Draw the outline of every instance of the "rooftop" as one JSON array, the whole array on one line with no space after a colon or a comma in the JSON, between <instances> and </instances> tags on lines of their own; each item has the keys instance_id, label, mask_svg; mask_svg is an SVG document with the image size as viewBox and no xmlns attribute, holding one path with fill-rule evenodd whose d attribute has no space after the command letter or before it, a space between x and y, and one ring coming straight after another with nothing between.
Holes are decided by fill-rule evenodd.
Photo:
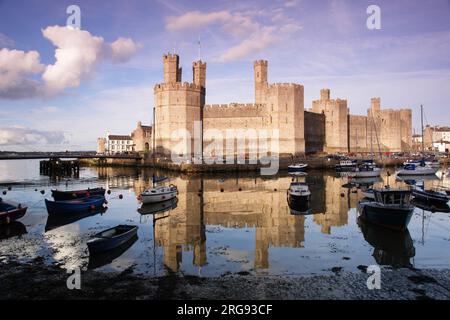
<instances>
[{"instance_id":1,"label":"rooftop","mask_svg":"<svg viewBox=\"0 0 450 320\"><path fill-rule=\"evenodd\" d=\"M132 138L128 135L108 135L108 139L111 140L132 140Z\"/></svg>"}]
</instances>

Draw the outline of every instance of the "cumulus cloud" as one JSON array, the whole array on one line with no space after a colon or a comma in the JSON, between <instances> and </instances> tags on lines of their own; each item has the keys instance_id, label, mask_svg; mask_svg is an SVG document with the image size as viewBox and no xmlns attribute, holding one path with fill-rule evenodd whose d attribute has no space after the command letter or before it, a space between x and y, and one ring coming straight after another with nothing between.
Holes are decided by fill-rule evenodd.
<instances>
[{"instance_id":1,"label":"cumulus cloud","mask_svg":"<svg viewBox=\"0 0 450 320\"><path fill-rule=\"evenodd\" d=\"M55 46L55 62L46 66L40 63L39 52L33 51L26 52L4 48L0 50L0 98L13 99L27 98L38 96L53 96L68 88L78 87L83 80L89 78L93 73L98 65L107 60L117 63L127 62L137 52L137 44L131 39L121 37L111 43L105 42L103 38L91 35L88 31L62 26L51 26L42 30L42 35Z\"/></svg>"},{"instance_id":2,"label":"cumulus cloud","mask_svg":"<svg viewBox=\"0 0 450 320\"><path fill-rule=\"evenodd\" d=\"M31 77L34 75L42 73L45 69L44 65L40 63L40 57L38 51L32 51L26 52L19 50L12 50L5 48L0 49L0 97L14 99L26 97L30 97L36 95L39 89L39 83Z\"/></svg>"},{"instance_id":3,"label":"cumulus cloud","mask_svg":"<svg viewBox=\"0 0 450 320\"><path fill-rule=\"evenodd\" d=\"M284 8L278 8L272 11L273 15L261 23L257 18L262 15L256 11L234 12L226 10L211 12L191 11L178 16L171 16L166 19L166 29L170 31L196 30L200 30L209 26L216 26L223 34L236 40L237 43L225 49L216 59L221 62L226 62L243 58L256 53L268 47L279 40L288 33L296 32L301 29L298 22L287 16ZM271 22L267 25L267 20ZM287 5L292 7L292 4Z\"/></svg>"},{"instance_id":4,"label":"cumulus cloud","mask_svg":"<svg viewBox=\"0 0 450 320\"><path fill-rule=\"evenodd\" d=\"M57 144L61 144L65 142L65 137L63 132L59 131L45 131L26 128L17 126L18 127L0 127L0 145L34 145Z\"/></svg>"}]
</instances>

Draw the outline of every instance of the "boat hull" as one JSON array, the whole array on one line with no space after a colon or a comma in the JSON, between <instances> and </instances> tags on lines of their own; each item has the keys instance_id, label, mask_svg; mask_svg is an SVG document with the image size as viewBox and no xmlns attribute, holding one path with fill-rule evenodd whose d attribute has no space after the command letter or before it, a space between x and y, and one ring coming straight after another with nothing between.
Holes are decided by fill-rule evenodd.
<instances>
[{"instance_id":1,"label":"boat hull","mask_svg":"<svg viewBox=\"0 0 450 320\"><path fill-rule=\"evenodd\" d=\"M349 175L355 178L370 178L379 177L381 174L381 170L376 170L372 171L355 171Z\"/></svg>"},{"instance_id":2,"label":"boat hull","mask_svg":"<svg viewBox=\"0 0 450 320\"><path fill-rule=\"evenodd\" d=\"M67 191L51 190L52 196L53 197L55 201L60 201L78 199L87 197L92 196L105 196L105 191L107 191L103 188L95 188L91 189L79 190L71 191Z\"/></svg>"},{"instance_id":3,"label":"boat hull","mask_svg":"<svg viewBox=\"0 0 450 320\"><path fill-rule=\"evenodd\" d=\"M177 191L174 191L170 192L162 194L158 194L152 195L154 194L146 195L142 195L141 194L140 199L143 204L147 204L156 203L167 201L172 199L176 197L177 195Z\"/></svg>"},{"instance_id":4,"label":"boat hull","mask_svg":"<svg viewBox=\"0 0 450 320\"><path fill-rule=\"evenodd\" d=\"M95 210L102 207L105 202L105 198L101 196L97 196L93 197L86 198L73 200L57 201L52 201L45 199L45 203L49 214L57 214L78 213L84 211Z\"/></svg>"},{"instance_id":5,"label":"boat hull","mask_svg":"<svg viewBox=\"0 0 450 320\"><path fill-rule=\"evenodd\" d=\"M410 222L413 213L414 207L412 206L398 207L394 207L384 206L379 204L375 202L360 203L360 216L364 221L388 228L400 230L405 230Z\"/></svg>"},{"instance_id":6,"label":"boat hull","mask_svg":"<svg viewBox=\"0 0 450 320\"><path fill-rule=\"evenodd\" d=\"M437 171L437 169L433 168L422 168L424 169L414 170L407 170L403 169L398 171L397 174L397 175L402 176L418 176L435 175Z\"/></svg>"},{"instance_id":7,"label":"boat hull","mask_svg":"<svg viewBox=\"0 0 450 320\"><path fill-rule=\"evenodd\" d=\"M10 202L5 201L1 201L0 212L0 224L8 224L21 218L26 214L27 208L28 207L21 207L20 205Z\"/></svg>"},{"instance_id":8,"label":"boat hull","mask_svg":"<svg viewBox=\"0 0 450 320\"><path fill-rule=\"evenodd\" d=\"M446 205L447 204L449 200L448 196L442 195L438 195L430 193L429 192L416 189L412 189L412 196L413 194L414 198L420 201L424 202L428 204L442 205Z\"/></svg>"},{"instance_id":9,"label":"boat hull","mask_svg":"<svg viewBox=\"0 0 450 320\"><path fill-rule=\"evenodd\" d=\"M289 166L288 168L288 172L305 172L307 170L307 166L296 167L294 166Z\"/></svg>"},{"instance_id":10,"label":"boat hull","mask_svg":"<svg viewBox=\"0 0 450 320\"><path fill-rule=\"evenodd\" d=\"M127 231L117 236L110 238L103 238L98 236L102 233L95 235L93 239L87 242L88 247L90 254L94 254L106 252L114 249L124 244L129 241L137 235L138 226L134 226ZM117 227L110 229L111 230L117 228Z\"/></svg>"}]
</instances>

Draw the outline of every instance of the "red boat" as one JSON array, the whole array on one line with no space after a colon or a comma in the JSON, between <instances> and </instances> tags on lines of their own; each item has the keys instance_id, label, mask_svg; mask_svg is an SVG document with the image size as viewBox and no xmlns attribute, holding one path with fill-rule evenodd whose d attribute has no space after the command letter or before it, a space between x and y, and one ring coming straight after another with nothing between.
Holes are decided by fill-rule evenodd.
<instances>
[{"instance_id":1,"label":"red boat","mask_svg":"<svg viewBox=\"0 0 450 320\"><path fill-rule=\"evenodd\" d=\"M24 207L20 204L14 203L16 202L6 201L0 198L0 224L8 224L13 221L17 220L23 217L27 211L27 207Z\"/></svg>"}]
</instances>

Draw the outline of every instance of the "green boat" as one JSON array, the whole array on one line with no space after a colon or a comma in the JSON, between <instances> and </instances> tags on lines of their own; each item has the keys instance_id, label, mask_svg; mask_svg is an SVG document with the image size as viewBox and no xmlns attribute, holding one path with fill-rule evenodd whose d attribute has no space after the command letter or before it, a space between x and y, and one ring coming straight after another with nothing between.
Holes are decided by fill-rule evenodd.
<instances>
[{"instance_id":1,"label":"green boat","mask_svg":"<svg viewBox=\"0 0 450 320\"><path fill-rule=\"evenodd\" d=\"M362 201L359 204L359 213L362 220L381 226L394 229L405 230L409 223L415 207L410 203L411 195L411 190L403 190L387 188L382 189L374 189L374 200Z\"/></svg>"}]
</instances>

